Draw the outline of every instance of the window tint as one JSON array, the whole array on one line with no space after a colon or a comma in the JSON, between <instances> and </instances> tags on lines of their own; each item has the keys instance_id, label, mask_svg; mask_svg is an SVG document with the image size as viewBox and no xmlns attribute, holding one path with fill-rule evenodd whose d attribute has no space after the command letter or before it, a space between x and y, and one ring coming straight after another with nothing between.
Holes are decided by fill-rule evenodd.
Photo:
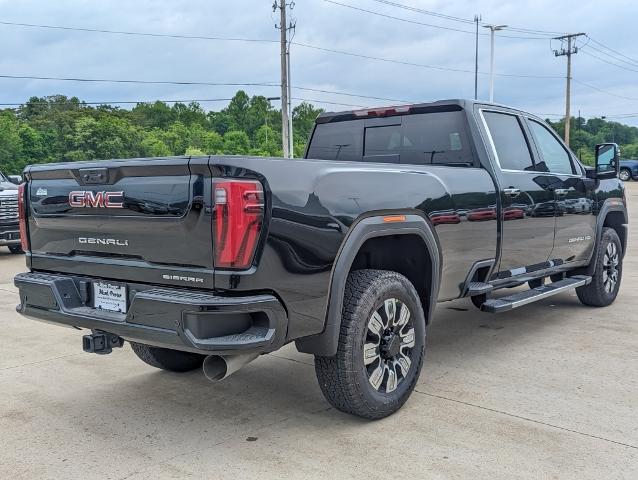
<instances>
[{"instance_id":1,"label":"window tint","mask_svg":"<svg viewBox=\"0 0 638 480\"><path fill-rule=\"evenodd\" d=\"M401 148L401 124L395 125L372 127L365 128L364 156L370 156L400 154Z\"/></svg>"},{"instance_id":2,"label":"window tint","mask_svg":"<svg viewBox=\"0 0 638 480\"><path fill-rule=\"evenodd\" d=\"M483 114L489 129L496 151L501 168L513 170L534 170L532 157L525 137L518 119L516 116L507 114L492 112L484 112Z\"/></svg>"},{"instance_id":3,"label":"window tint","mask_svg":"<svg viewBox=\"0 0 638 480\"><path fill-rule=\"evenodd\" d=\"M554 173L573 174L572 164L568 153L565 149L552 133L543 125L530 119L529 124L541 154L543 162L537 164L537 170L544 171L548 171Z\"/></svg>"},{"instance_id":4,"label":"window tint","mask_svg":"<svg viewBox=\"0 0 638 480\"><path fill-rule=\"evenodd\" d=\"M401 164L456 164L463 163L473 165L473 157L465 126L464 114L458 110L453 112L441 112L412 115L403 117L403 138L401 154Z\"/></svg>"},{"instance_id":5,"label":"window tint","mask_svg":"<svg viewBox=\"0 0 638 480\"><path fill-rule=\"evenodd\" d=\"M386 162L399 162L403 164L463 164L472 165L474 160L465 125L464 113L460 111L437 112L400 116L384 119L344 121L317 125L308 152L308 158L335 160L356 160ZM375 125L379 120L384 120L385 125Z\"/></svg>"},{"instance_id":6,"label":"window tint","mask_svg":"<svg viewBox=\"0 0 638 480\"><path fill-rule=\"evenodd\" d=\"M308 153L308 158L332 160L360 161L363 138L363 124L361 120L347 121L321 124L317 125L312 137Z\"/></svg>"}]
</instances>

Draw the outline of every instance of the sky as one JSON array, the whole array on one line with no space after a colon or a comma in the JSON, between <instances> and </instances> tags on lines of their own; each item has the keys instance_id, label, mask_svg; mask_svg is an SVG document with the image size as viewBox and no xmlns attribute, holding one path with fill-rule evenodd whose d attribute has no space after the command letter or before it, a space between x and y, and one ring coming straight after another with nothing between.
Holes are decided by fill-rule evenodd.
<instances>
[{"instance_id":1,"label":"sky","mask_svg":"<svg viewBox=\"0 0 638 480\"><path fill-rule=\"evenodd\" d=\"M472 20L475 13L481 14L483 22L545 32L586 33L592 38L580 37L576 44L581 47L573 59L572 114L587 117L601 116L638 126L638 51L635 34L638 2L627 0L588 1L506 0L496 1L390 0L438 14L428 15L374 0L320 0L296 0L290 15L297 22L290 56L294 104L307 99L329 111L410 102L424 102L450 98L472 98L474 94L474 25L439 16L443 15ZM0 103L20 103L32 96L62 94L93 102L211 99L229 99L240 87L251 95L279 96L280 72L278 14L272 12L272 0L239 0L224 2L217 0L19 0L0 0L0 22L9 22L178 35L270 40L257 42L122 35L39 28L0 24L0 75L117 79L222 83L266 83L274 86L169 85L161 84L88 83L0 78ZM552 50L561 46L559 41L550 41L550 35L505 30L495 40L495 101L554 119L564 114L566 57L555 57ZM488 99L490 52L489 29L479 28L479 99ZM400 64L324 51L309 46L395 60ZM228 102L202 102L203 108L217 110ZM301 88L352 94L323 93Z\"/></svg>"}]
</instances>

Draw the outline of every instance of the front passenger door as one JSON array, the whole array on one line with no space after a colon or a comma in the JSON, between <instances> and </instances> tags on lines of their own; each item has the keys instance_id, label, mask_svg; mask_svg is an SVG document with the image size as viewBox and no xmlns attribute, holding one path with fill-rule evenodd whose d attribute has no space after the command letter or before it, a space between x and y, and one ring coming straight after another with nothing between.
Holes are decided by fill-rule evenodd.
<instances>
[{"instance_id":1,"label":"front passenger door","mask_svg":"<svg viewBox=\"0 0 638 480\"><path fill-rule=\"evenodd\" d=\"M556 206L555 210L556 220L556 229L554 241L554 246L551 256L552 261L562 263L584 261L588 260L595 242L596 217L592 214L593 202L593 191L586 188L585 178L581 168L573 159L569 151L557 137L555 133L539 121L529 118L527 122L541 159L537 164L537 170L550 173L553 178L553 184L549 187L554 191Z\"/></svg>"}]
</instances>

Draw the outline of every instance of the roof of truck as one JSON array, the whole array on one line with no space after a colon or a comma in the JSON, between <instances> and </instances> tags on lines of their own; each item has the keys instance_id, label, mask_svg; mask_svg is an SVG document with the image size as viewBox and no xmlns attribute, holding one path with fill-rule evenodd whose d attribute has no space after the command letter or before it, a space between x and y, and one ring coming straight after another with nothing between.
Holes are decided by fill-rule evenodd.
<instances>
[{"instance_id":1,"label":"roof of truck","mask_svg":"<svg viewBox=\"0 0 638 480\"><path fill-rule=\"evenodd\" d=\"M316 123L327 123L357 119L375 117L384 117L406 115L420 113L427 113L447 111L458 111L466 109L472 109L474 105L491 106L508 109L514 111L521 112L521 110L508 106L484 101L465 99L448 99L425 103L406 104L363 108L355 110L347 110L335 112L324 112L317 116Z\"/></svg>"}]
</instances>

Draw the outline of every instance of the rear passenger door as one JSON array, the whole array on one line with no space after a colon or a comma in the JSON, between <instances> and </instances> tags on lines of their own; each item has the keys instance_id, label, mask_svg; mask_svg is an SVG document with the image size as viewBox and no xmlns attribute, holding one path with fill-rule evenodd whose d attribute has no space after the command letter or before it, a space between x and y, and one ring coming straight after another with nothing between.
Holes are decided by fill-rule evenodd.
<instances>
[{"instance_id":1,"label":"rear passenger door","mask_svg":"<svg viewBox=\"0 0 638 480\"><path fill-rule=\"evenodd\" d=\"M496 171L499 176L500 192L502 208L501 255L497 278L503 279L547 268L547 263L553 247L555 223L554 217L555 211L554 193L549 187L546 173L536 171L534 160L534 145L531 141L523 120L518 114L496 110L482 110L481 114L484 120L493 155L499 167Z\"/></svg>"},{"instance_id":2,"label":"rear passenger door","mask_svg":"<svg viewBox=\"0 0 638 480\"><path fill-rule=\"evenodd\" d=\"M527 123L538 151L539 159L536 166L537 170L544 172L550 176L552 180L550 188L554 191L556 206L556 229L553 250L550 258L556 263L576 262L588 259L594 245L596 221L595 217L592 213L593 203L593 191L586 188L584 172L554 132L542 123L534 119L527 118Z\"/></svg>"}]
</instances>

